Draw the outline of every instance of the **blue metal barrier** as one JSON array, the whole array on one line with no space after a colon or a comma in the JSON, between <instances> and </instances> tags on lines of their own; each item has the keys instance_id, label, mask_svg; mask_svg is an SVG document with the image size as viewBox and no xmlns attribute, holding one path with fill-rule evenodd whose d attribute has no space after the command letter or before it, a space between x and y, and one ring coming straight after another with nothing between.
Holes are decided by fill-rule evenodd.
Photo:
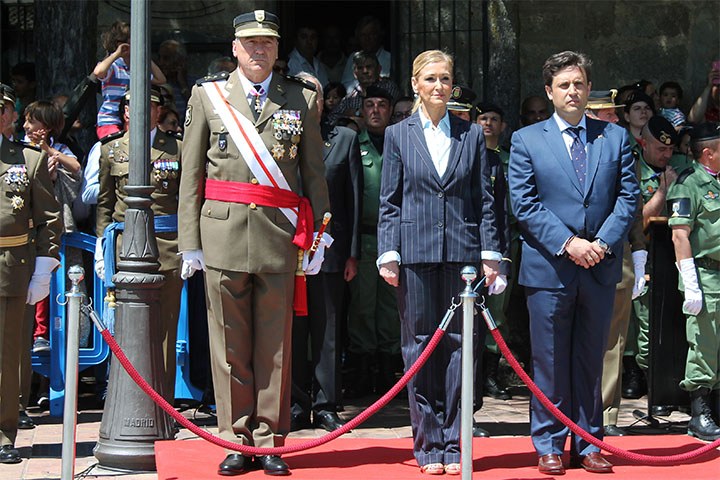
<instances>
[{"instance_id":1,"label":"blue metal barrier","mask_svg":"<svg viewBox=\"0 0 720 480\"><path fill-rule=\"evenodd\" d=\"M66 273L70 265L66 265L65 249L68 245L94 254L97 237L78 232L62 235L60 252L61 260L60 266L53 275L50 292L50 352L32 355L32 364L33 370L44 376L49 378L50 415L54 417L62 417L64 400L66 331L65 326L65 308L57 300L63 301L63 296L66 289ZM175 398L202 400L203 391L193 386L190 381L189 354L189 318L187 304L187 287L185 283L182 292L176 346L176 373ZM90 348L79 348L79 371L102 362L108 357L109 348L96 329L91 328ZM102 281L91 268L91 276L86 272L86 284L88 288L88 296L92 298L92 305L102 318L105 291ZM92 277L92 290L89 283Z\"/></svg>"}]
</instances>

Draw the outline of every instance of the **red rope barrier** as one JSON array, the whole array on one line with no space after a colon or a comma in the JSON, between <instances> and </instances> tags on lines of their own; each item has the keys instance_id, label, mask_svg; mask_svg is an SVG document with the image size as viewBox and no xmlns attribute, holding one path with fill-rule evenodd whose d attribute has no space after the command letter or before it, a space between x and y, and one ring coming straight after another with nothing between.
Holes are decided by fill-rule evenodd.
<instances>
[{"instance_id":1,"label":"red rope barrier","mask_svg":"<svg viewBox=\"0 0 720 480\"><path fill-rule=\"evenodd\" d=\"M228 441L215 436L192 423L179 413L148 384L131 364L120 347L107 329L102 330L101 334L112 351L130 376L145 393L166 412L183 426L200 437L218 446L248 455L278 455L306 450L324 444L357 427L384 406L402 390L409 381L424 364L433 351L444 334L444 330L438 328L418 359L396 384L384 395L365 410L340 428L321 437L299 444L270 448L262 448L245 445Z\"/></svg>"},{"instance_id":2,"label":"red rope barrier","mask_svg":"<svg viewBox=\"0 0 720 480\"><path fill-rule=\"evenodd\" d=\"M700 456L718 448L720 444L720 439L689 452L681 454L666 456L655 456L636 453L616 447L596 438L583 430L555 406L545 395L530 378L514 357L497 329L491 329L491 333L509 364L538 399L550 412L572 431L588 442L601 449L627 459L652 465L657 465L683 462Z\"/></svg>"}]
</instances>

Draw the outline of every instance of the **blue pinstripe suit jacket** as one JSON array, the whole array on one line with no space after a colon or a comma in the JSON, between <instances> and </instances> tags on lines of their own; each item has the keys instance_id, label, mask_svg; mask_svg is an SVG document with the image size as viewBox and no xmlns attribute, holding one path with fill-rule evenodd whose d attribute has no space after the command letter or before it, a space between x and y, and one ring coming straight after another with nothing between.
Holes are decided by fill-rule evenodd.
<instances>
[{"instance_id":1,"label":"blue pinstripe suit jacket","mask_svg":"<svg viewBox=\"0 0 720 480\"><path fill-rule=\"evenodd\" d=\"M385 136L378 230L378 254L393 251L400 252L402 264L454 262L481 262L481 250L503 252L505 247L500 244L495 218L493 191L483 132L479 126L450 115L451 147L448 166L441 179L432 161L423 132L419 116L416 111L411 117L386 129Z\"/></svg>"}]
</instances>

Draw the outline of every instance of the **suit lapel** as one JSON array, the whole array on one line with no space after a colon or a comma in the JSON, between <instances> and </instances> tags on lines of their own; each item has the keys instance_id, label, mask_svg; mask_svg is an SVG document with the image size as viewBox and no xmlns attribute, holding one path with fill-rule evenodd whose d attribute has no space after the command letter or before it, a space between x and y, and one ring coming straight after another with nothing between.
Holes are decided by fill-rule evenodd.
<instances>
[{"instance_id":1,"label":"suit lapel","mask_svg":"<svg viewBox=\"0 0 720 480\"><path fill-rule=\"evenodd\" d=\"M575 189L582 195L584 194L583 189L578 179L571 160L565 145L564 140L555 120L551 117L550 119L546 120L544 125L545 139L552 153L554 158L570 180Z\"/></svg>"},{"instance_id":2,"label":"suit lapel","mask_svg":"<svg viewBox=\"0 0 720 480\"><path fill-rule=\"evenodd\" d=\"M442 185L445 187L452 177L461 157L464 144L464 139L468 130L466 123L454 115L449 113L451 136L451 147L447 167L442 178Z\"/></svg>"},{"instance_id":3,"label":"suit lapel","mask_svg":"<svg viewBox=\"0 0 720 480\"><path fill-rule=\"evenodd\" d=\"M586 123L588 128L587 134L588 156L588 161L586 177L585 194L587 195L597 172L599 161L602 155L603 137L602 133L603 129L603 125L588 118Z\"/></svg>"},{"instance_id":4,"label":"suit lapel","mask_svg":"<svg viewBox=\"0 0 720 480\"><path fill-rule=\"evenodd\" d=\"M266 121L269 118L287 102L283 86L280 84L278 75L272 75L272 76L267 97L262 110L255 124L259 125ZM248 105L246 100L246 106Z\"/></svg>"},{"instance_id":5,"label":"suit lapel","mask_svg":"<svg viewBox=\"0 0 720 480\"><path fill-rule=\"evenodd\" d=\"M431 175L439 185L443 185L431 157L428 149L420 120L419 113L415 112L408 121L409 137L412 144L428 170L430 171Z\"/></svg>"},{"instance_id":6,"label":"suit lapel","mask_svg":"<svg viewBox=\"0 0 720 480\"><path fill-rule=\"evenodd\" d=\"M250 108L249 104L247 100L247 96L242 87L237 70L235 70L230 75L224 87L228 93L226 98L228 103L236 109L244 116L252 122L254 122L254 115Z\"/></svg>"}]
</instances>

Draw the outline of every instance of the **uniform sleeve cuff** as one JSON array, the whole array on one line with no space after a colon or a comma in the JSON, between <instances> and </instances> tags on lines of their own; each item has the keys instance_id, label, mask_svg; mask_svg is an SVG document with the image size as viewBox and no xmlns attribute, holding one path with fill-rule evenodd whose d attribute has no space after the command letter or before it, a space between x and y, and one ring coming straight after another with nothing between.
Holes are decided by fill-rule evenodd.
<instances>
[{"instance_id":1,"label":"uniform sleeve cuff","mask_svg":"<svg viewBox=\"0 0 720 480\"><path fill-rule=\"evenodd\" d=\"M481 251L481 258L484 260L488 260L501 261L502 259L502 254L498 252L492 251Z\"/></svg>"}]
</instances>

